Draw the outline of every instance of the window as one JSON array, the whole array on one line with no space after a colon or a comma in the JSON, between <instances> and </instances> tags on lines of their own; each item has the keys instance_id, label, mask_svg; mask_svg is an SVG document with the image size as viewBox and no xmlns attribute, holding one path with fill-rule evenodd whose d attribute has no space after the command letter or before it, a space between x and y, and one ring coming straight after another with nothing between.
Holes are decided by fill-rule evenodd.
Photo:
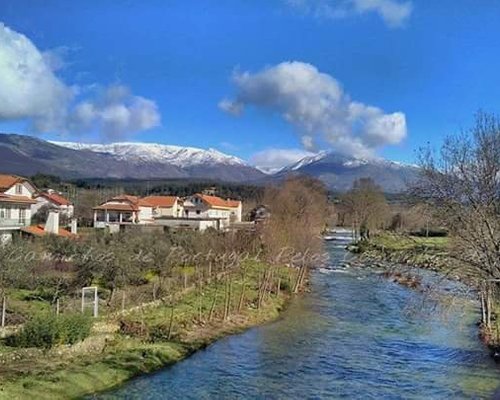
<instances>
[{"instance_id":1,"label":"window","mask_svg":"<svg viewBox=\"0 0 500 400\"><path fill-rule=\"evenodd\" d=\"M19 210L19 222L21 225L25 225L26 223L26 209L22 208L20 209Z\"/></svg>"},{"instance_id":2,"label":"window","mask_svg":"<svg viewBox=\"0 0 500 400\"><path fill-rule=\"evenodd\" d=\"M10 206L6 206L5 211L5 217L6 219L10 219L11 217L11 210Z\"/></svg>"},{"instance_id":3,"label":"window","mask_svg":"<svg viewBox=\"0 0 500 400\"><path fill-rule=\"evenodd\" d=\"M200 210L196 210L196 214L199 215L200 215L201 211Z\"/></svg>"},{"instance_id":4,"label":"window","mask_svg":"<svg viewBox=\"0 0 500 400\"><path fill-rule=\"evenodd\" d=\"M23 185L21 184L16 184L15 194L16 193L18 195L22 195L23 193Z\"/></svg>"}]
</instances>

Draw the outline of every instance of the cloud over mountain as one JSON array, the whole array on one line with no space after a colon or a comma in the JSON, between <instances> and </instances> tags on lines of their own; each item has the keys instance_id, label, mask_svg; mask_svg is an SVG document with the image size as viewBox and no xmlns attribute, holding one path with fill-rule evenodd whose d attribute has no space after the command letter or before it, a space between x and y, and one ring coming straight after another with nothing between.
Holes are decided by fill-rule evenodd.
<instances>
[{"instance_id":1,"label":"cloud over mountain","mask_svg":"<svg viewBox=\"0 0 500 400\"><path fill-rule=\"evenodd\" d=\"M156 104L152 101L142 97L132 95L129 89L122 85L113 85L104 89L93 99L80 102L74 109L70 115L69 126L74 131L81 131L85 132L95 130L99 131L105 140L118 140L125 136L126 137L134 133L155 127L160 124L160 116Z\"/></svg>"},{"instance_id":2,"label":"cloud over mountain","mask_svg":"<svg viewBox=\"0 0 500 400\"><path fill-rule=\"evenodd\" d=\"M401 112L386 113L380 108L352 100L335 78L330 75L321 72L311 64L295 61L282 63L264 69L256 73L236 71L233 75L232 80L236 88L236 97L232 100L225 99L220 105L221 109L234 115L240 115L245 107L252 106L278 113L288 122L295 127L305 149L311 151L326 147L343 153L366 157L372 156L377 148L390 144L396 144L405 138L407 132L405 115Z\"/></svg>"},{"instance_id":3,"label":"cloud over mountain","mask_svg":"<svg viewBox=\"0 0 500 400\"><path fill-rule=\"evenodd\" d=\"M160 122L160 115L154 101L138 96L133 95L125 85L113 85L106 87L96 85L99 89L87 94L91 97L83 98L80 88L66 84L56 73L63 63L57 53L40 51L29 38L0 23L0 121L15 120L29 120L34 132L46 132L75 133L83 134L95 131L101 132L103 140L125 138L131 134L157 126Z\"/></svg>"}]
</instances>

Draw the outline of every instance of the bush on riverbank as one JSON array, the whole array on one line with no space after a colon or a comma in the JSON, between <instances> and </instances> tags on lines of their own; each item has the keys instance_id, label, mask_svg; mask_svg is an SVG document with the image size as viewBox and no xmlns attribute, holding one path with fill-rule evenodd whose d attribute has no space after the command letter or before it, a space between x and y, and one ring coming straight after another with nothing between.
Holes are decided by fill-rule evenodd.
<instances>
[{"instance_id":1,"label":"bush on riverbank","mask_svg":"<svg viewBox=\"0 0 500 400\"><path fill-rule=\"evenodd\" d=\"M49 349L57 345L68 344L74 344L85 339L90 335L92 326L92 321L89 316L82 314L74 314L57 316L58 315L38 315L25 324L19 333L9 337L7 340L7 344L14 347L33 347Z\"/></svg>"}]
</instances>

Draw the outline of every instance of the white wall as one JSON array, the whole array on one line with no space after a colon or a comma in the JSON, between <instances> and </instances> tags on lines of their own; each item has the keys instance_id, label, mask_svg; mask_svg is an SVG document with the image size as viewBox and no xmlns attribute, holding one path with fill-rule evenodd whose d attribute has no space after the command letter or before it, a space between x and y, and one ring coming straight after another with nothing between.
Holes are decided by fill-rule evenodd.
<instances>
[{"instance_id":1,"label":"white wall","mask_svg":"<svg viewBox=\"0 0 500 400\"><path fill-rule=\"evenodd\" d=\"M157 225L166 226L172 228L180 228L178 227L184 228L188 227L191 229L203 231L210 227L216 229L217 229L217 221L211 221L191 219L180 219L157 220L155 224Z\"/></svg>"},{"instance_id":2,"label":"white wall","mask_svg":"<svg viewBox=\"0 0 500 400\"><path fill-rule=\"evenodd\" d=\"M0 203L0 216L3 215L2 220L6 220L13 221L13 226L17 225L19 220L21 209L25 209L25 225L30 225L31 221L31 210L30 205L22 205L11 203ZM8 211L6 210L10 210L10 215L7 215Z\"/></svg>"},{"instance_id":3,"label":"white wall","mask_svg":"<svg viewBox=\"0 0 500 400\"><path fill-rule=\"evenodd\" d=\"M31 198L35 193L35 189L32 185L27 182L23 182L15 185L14 185L6 191L4 193L11 195L23 196ZM20 194L17 190L17 187L19 184Z\"/></svg>"},{"instance_id":4,"label":"white wall","mask_svg":"<svg viewBox=\"0 0 500 400\"><path fill-rule=\"evenodd\" d=\"M37 203L32 205L31 208L32 215L35 215L43 206L48 205L60 211L61 215L63 215L70 218L73 216L74 212L74 206L72 205L58 205L52 202L46 198L42 196L40 196L36 198Z\"/></svg>"},{"instance_id":5,"label":"white wall","mask_svg":"<svg viewBox=\"0 0 500 400\"><path fill-rule=\"evenodd\" d=\"M153 209L152 207L148 207L140 206L139 209L139 223L147 223L152 221L153 219Z\"/></svg>"}]
</instances>

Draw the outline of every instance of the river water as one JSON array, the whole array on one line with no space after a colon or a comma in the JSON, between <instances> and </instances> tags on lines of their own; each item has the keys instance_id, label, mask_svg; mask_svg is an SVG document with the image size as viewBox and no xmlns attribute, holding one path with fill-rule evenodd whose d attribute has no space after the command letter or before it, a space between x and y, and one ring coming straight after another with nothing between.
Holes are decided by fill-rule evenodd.
<instances>
[{"instance_id":1,"label":"river water","mask_svg":"<svg viewBox=\"0 0 500 400\"><path fill-rule=\"evenodd\" d=\"M296 297L278 321L221 340L181 362L154 374L137 378L115 391L99 395L101 399L489 399L500 384L500 371L477 338L477 305L458 284L441 282L442 291L430 290L431 294L405 288L382 277L376 269L342 267L348 255L344 249L348 239L337 233L339 240L326 244L331 256L330 266L313 273L311 279L311 293ZM422 272L425 285L432 285L439 278L427 272Z\"/></svg>"}]
</instances>

